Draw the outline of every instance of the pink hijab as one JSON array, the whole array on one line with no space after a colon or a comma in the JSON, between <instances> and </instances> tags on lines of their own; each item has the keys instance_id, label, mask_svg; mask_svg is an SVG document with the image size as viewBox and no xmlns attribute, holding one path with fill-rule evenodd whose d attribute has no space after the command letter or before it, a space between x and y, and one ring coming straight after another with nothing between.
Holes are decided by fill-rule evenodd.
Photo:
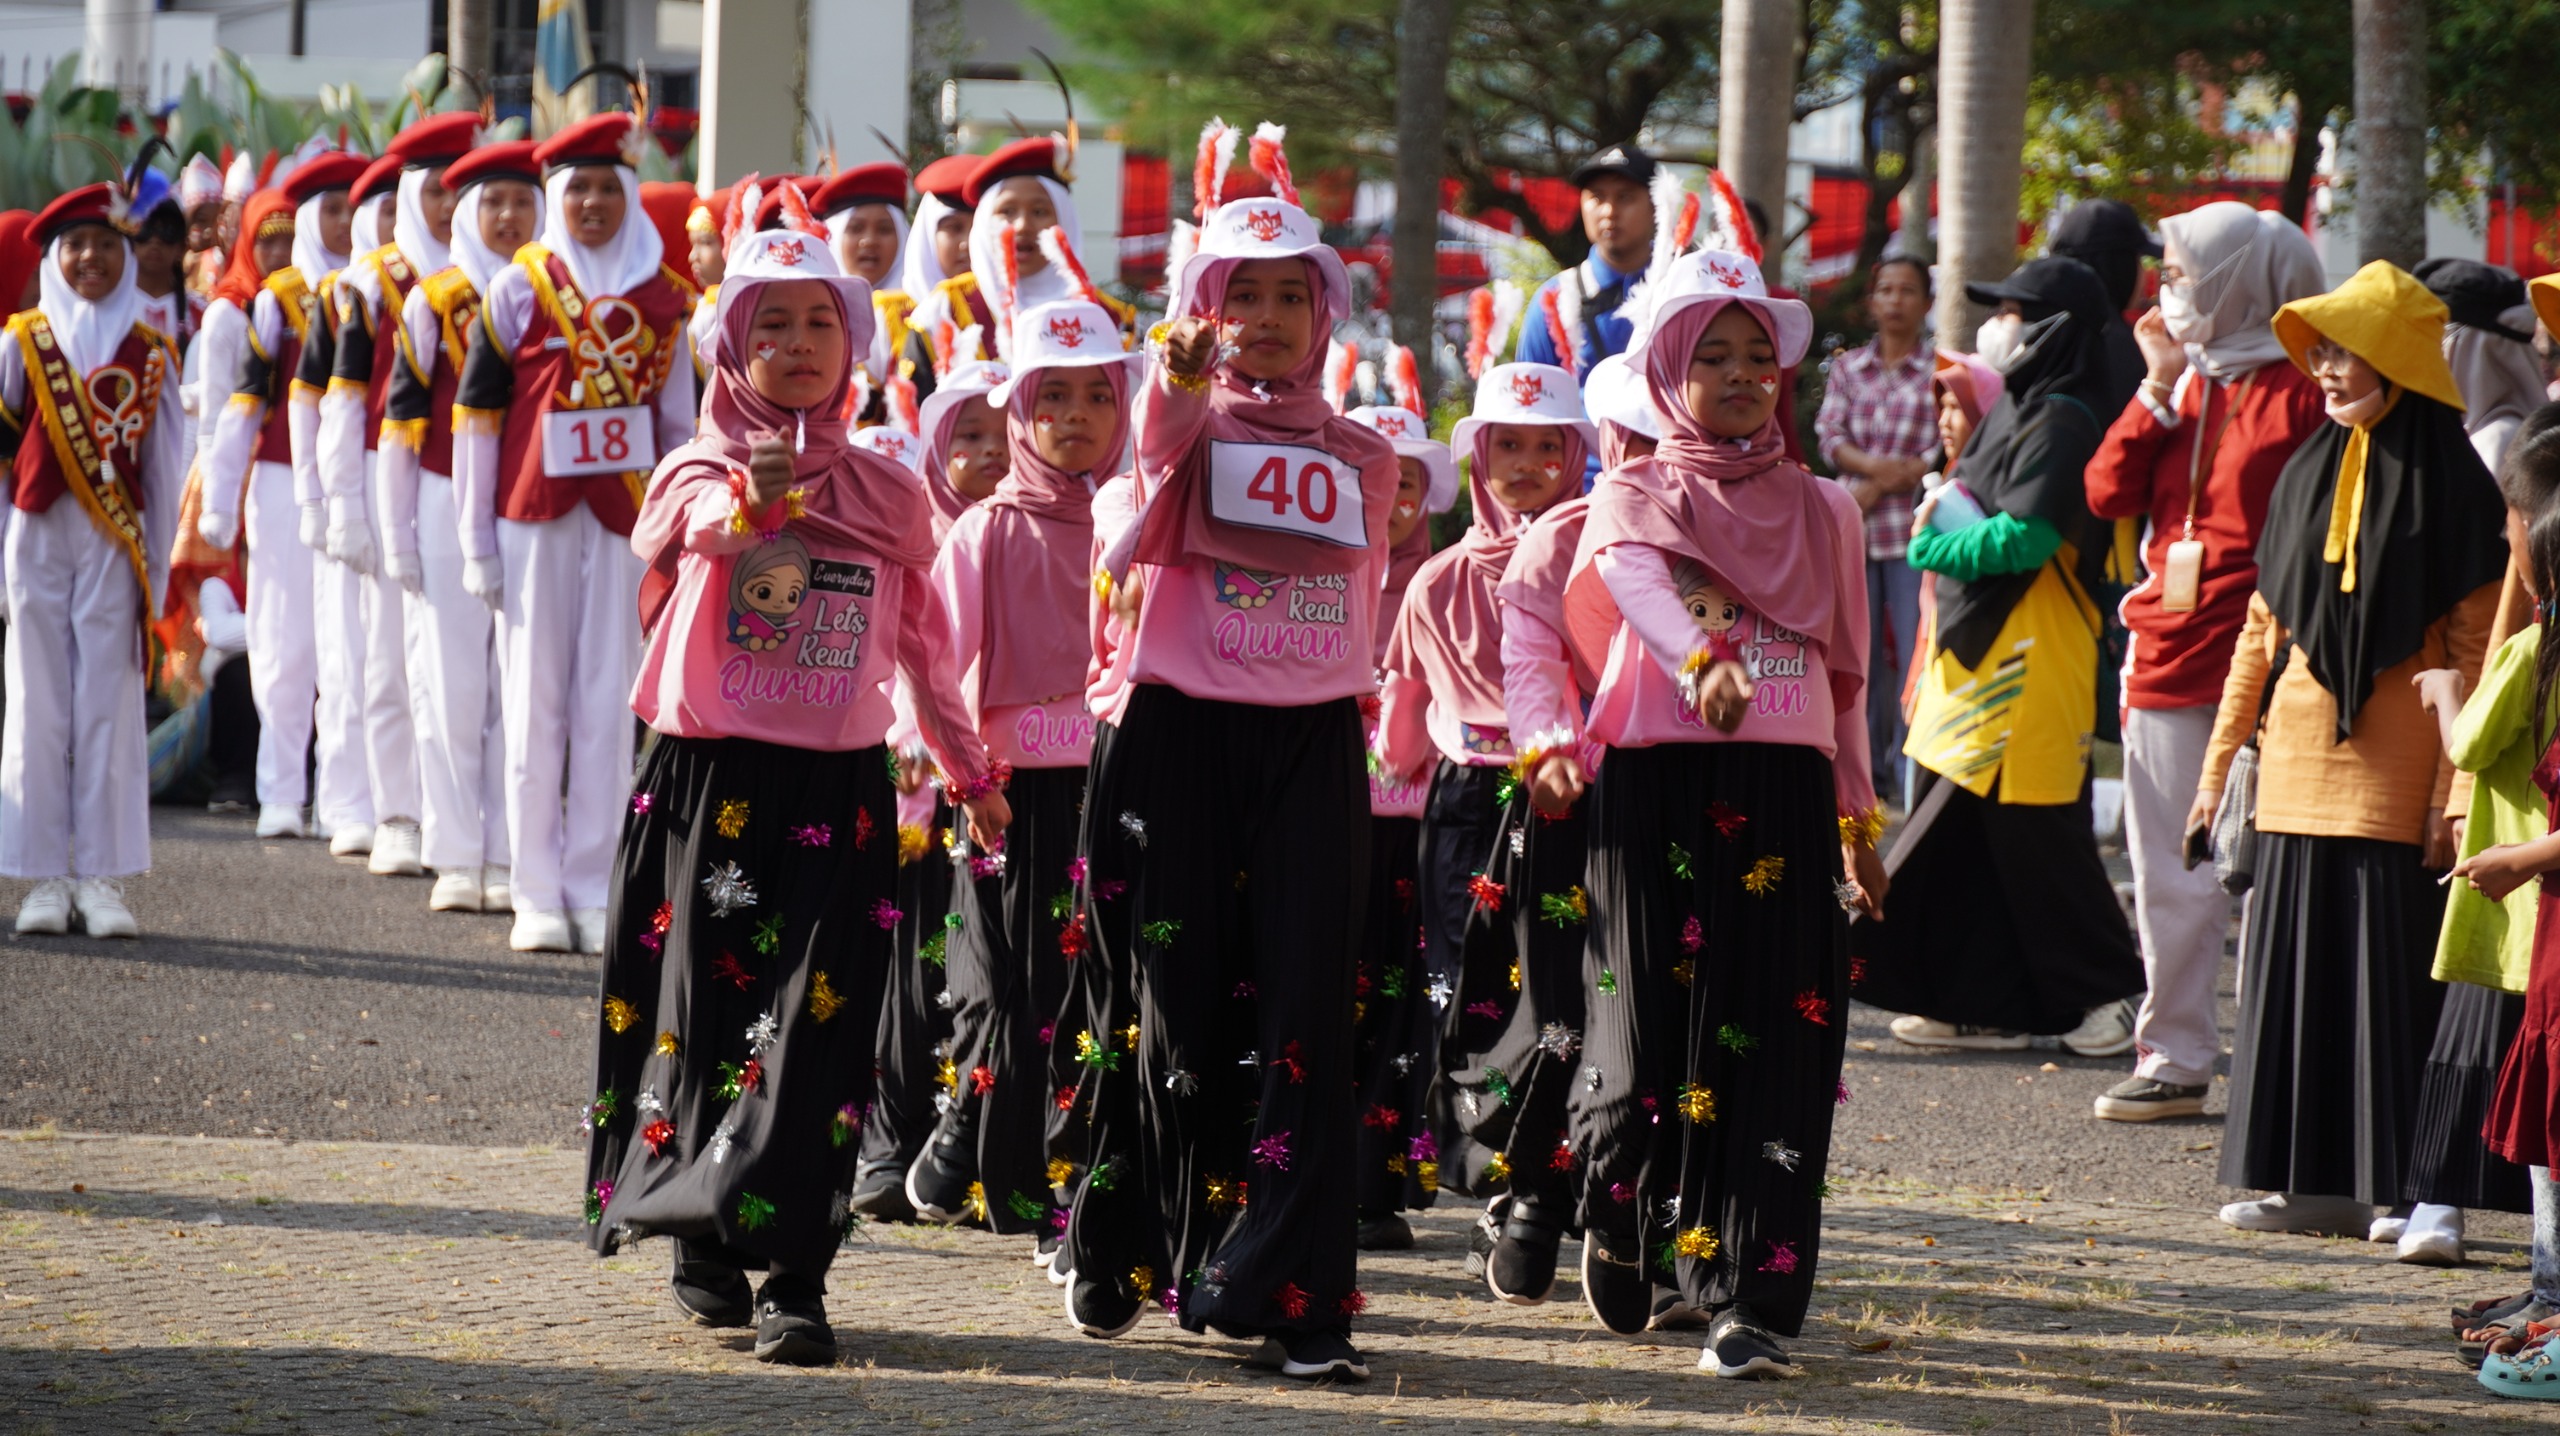
<instances>
[{"instance_id":1,"label":"pink hijab","mask_svg":"<svg viewBox=\"0 0 2560 1436\"><path fill-rule=\"evenodd\" d=\"M1179 566L1205 558L1295 575L1342 575L1356 570L1383 541L1395 498L1392 479L1381 485L1376 476L1395 473L1393 450L1385 437L1336 413L1320 384L1327 346L1315 342L1293 372L1267 384L1249 380L1227 364L1212 370L1205 438L1218 441L1311 446L1359 469L1365 476L1366 546L1355 550L1319 540L1222 523L1208 513L1207 443L1197 443L1145 502L1135 558L1158 566ZM1222 257L1202 269L1197 291L1222 296L1235 266L1248 260ZM1315 291L1314 314L1329 314L1326 268L1309 260L1304 266Z\"/></svg>"},{"instance_id":2,"label":"pink hijab","mask_svg":"<svg viewBox=\"0 0 2560 1436\"><path fill-rule=\"evenodd\" d=\"M1519 535L1512 557L1493 593L1500 607L1524 610L1561 635L1567 631L1565 593L1592 502L1592 495L1577 495L1544 511ZM1596 666L1586 664L1577 650L1571 652L1577 678L1585 692L1597 691ZM1626 432L1608 421L1600 421L1604 444L1612 431ZM1612 482L1605 470L1599 483Z\"/></svg>"},{"instance_id":3,"label":"pink hijab","mask_svg":"<svg viewBox=\"0 0 2560 1436\"><path fill-rule=\"evenodd\" d=\"M922 458L924 487L932 511L931 522L933 540L937 548L946 539L951 528L973 505L972 501L953 487L948 474L948 464L953 433L966 405L985 402L984 395L952 403L937 415Z\"/></svg>"},{"instance_id":4,"label":"pink hijab","mask_svg":"<svg viewBox=\"0 0 2560 1436\"><path fill-rule=\"evenodd\" d=\"M1372 653L1382 662L1390 642L1405 595L1423 565L1431 556L1431 516L1426 510L1403 540L1393 545L1389 552L1389 564L1377 615Z\"/></svg>"},{"instance_id":5,"label":"pink hijab","mask_svg":"<svg viewBox=\"0 0 2560 1436\"><path fill-rule=\"evenodd\" d=\"M922 571L934 557L927 509L912 473L882 456L852 446L840 404L828 403L803 411L786 410L755 391L739 357L750 352L754 312L753 291L773 279L731 280L741 288L729 296L697 437L666 455L653 476L630 542L648 566L640 585L639 612L644 632L651 628L675 589L689 500L702 484L728 485L732 472L743 473L755 434L800 435L792 472L804 492L802 513L789 522L801 536L869 551L886 562ZM873 319L868 306L853 314L836 285L829 284L846 336L847 364L867 349Z\"/></svg>"},{"instance_id":6,"label":"pink hijab","mask_svg":"<svg viewBox=\"0 0 2560 1436\"><path fill-rule=\"evenodd\" d=\"M1092 656L1087 608L1094 523L1092 504L1096 488L1113 473L1125 448L1128 430L1129 368L1116 362L1098 368L1111 380L1119 421L1102 446L1103 464L1085 474L1064 472L1041 456L1035 444L1034 412L1041 368L1017 372L1006 409L1010 470L984 505L988 513L979 565L992 582L983 604L983 635L976 682L978 710L1035 703L1082 691Z\"/></svg>"},{"instance_id":7,"label":"pink hijab","mask_svg":"<svg viewBox=\"0 0 2560 1436\"><path fill-rule=\"evenodd\" d=\"M1427 561L1414 582L1421 609L1414 624L1398 624L1384 664L1392 672L1419 672L1431 690L1433 703L1466 723L1496 727L1506 722L1500 617L1495 594L1522 538L1540 518L1579 498L1569 480L1544 509L1523 515L1498 503L1485 480L1494 424L1476 430L1469 455L1470 495L1474 520L1460 543ZM1584 441L1578 430L1558 425L1565 444L1562 473L1578 477L1585 465Z\"/></svg>"},{"instance_id":8,"label":"pink hijab","mask_svg":"<svg viewBox=\"0 0 2560 1436\"><path fill-rule=\"evenodd\" d=\"M1730 299L1693 305L1670 315L1645 349L1645 379L1665 435L1653 456L1612 470L1594 491L1582 543L1565 593L1566 632L1580 660L1595 672L1603 670L1621 615L1590 560L1617 543L1639 543L1698 561L1750 609L1829 651L1846 649L1849 623L1865 619L1839 611L1837 577L1841 563L1827 489L1837 489L1786 459L1783 408L1747 439L1715 437L1689 411L1684 392L1686 373L1699 338Z\"/></svg>"}]
</instances>

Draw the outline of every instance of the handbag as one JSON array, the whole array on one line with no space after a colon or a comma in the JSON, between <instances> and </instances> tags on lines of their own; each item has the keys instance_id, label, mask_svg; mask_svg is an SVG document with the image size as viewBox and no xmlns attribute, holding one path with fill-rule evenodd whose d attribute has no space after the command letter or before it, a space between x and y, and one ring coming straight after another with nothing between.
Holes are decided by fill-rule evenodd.
<instances>
[{"instance_id":1,"label":"handbag","mask_svg":"<svg viewBox=\"0 0 2560 1436\"><path fill-rule=\"evenodd\" d=\"M2270 666L2263 686L2257 722L2249 738L2233 756L2211 825L2212 845L2217 883L2228 893L2236 896L2246 893L2254 884L2258 846L2255 819L2263 731L2276 688L2290 655L2291 643L2285 641Z\"/></svg>"}]
</instances>

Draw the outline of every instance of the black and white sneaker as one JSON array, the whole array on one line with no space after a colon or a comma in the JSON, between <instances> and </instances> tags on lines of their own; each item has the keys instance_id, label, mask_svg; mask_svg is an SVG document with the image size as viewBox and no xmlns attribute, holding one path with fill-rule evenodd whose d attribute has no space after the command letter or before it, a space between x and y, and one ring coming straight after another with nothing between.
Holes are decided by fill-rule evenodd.
<instances>
[{"instance_id":1,"label":"black and white sneaker","mask_svg":"<svg viewBox=\"0 0 2560 1436\"><path fill-rule=\"evenodd\" d=\"M1505 1215L1512 1198L1507 1192L1492 1198L1486 1209L1469 1228L1467 1251L1462 1262L1462 1274L1469 1280L1484 1278L1489 1259L1499 1239Z\"/></svg>"},{"instance_id":2,"label":"black and white sneaker","mask_svg":"<svg viewBox=\"0 0 2560 1436\"><path fill-rule=\"evenodd\" d=\"M1137 1325L1144 1312L1144 1303L1128 1295L1117 1282L1092 1280L1072 1272L1065 1284L1065 1309L1068 1320L1081 1334L1099 1339L1111 1339L1125 1334Z\"/></svg>"},{"instance_id":3,"label":"black and white sneaker","mask_svg":"<svg viewBox=\"0 0 2560 1436\"><path fill-rule=\"evenodd\" d=\"M1527 1306L1545 1303L1554 1286L1559 1245L1564 1235L1562 1223L1529 1202L1515 1200L1486 1264L1486 1282L1493 1296L1506 1303Z\"/></svg>"},{"instance_id":4,"label":"black and white sneaker","mask_svg":"<svg viewBox=\"0 0 2560 1436\"><path fill-rule=\"evenodd\" d=\"M1645 1331L1653 1312L1653 1285L1642 1264L1640 1239L1629 1235L1609 1235L1595 1228L1585 1228L1580 1274L1587 1307L1606 1328L1623 1336Z\"/></svg>"},{"instance_id":5,"label":"black and white sneaker","mask_svg":"<svg viewBox=\"0 0 2560 1436\"><path fill-rule=\"evenodd\" d=\"M903 1191L920 1219L950 1226L971 1219L970 1189L976 1180L974 1131L967 1123L955 1122L942 1126L908 1170Z\"/></svg>"},{"instance_id":6,"label":"black and white sneaker","mask_svg":"<svg viewBox=\"0 0 2560 1436\"><path fill-rule=\"evenodd\" d=\"M1370 1374L1367 1366L1343 1329L1331 1329L1318 1332L1285 1332L1268 1337L1255 1361L1292 1377L1311 1380L1329 1378L1364 1382Z\"/></svg>"},{"instance_id":7,"label":"black and white sneaker","mask_svg":"<svg viewBox=\"0 0 2560 1436\"><path fill-rule=\"evenodd\" d=\"M913 1223L917 1215L904 1190L905 1172L895 1165L884 1164L876 1167L867 1167L857 1177L856 1186L849 1203L850 1209L867 1220L894 1223Z\"/></svg>"},{"instance_id":8,"label":"black and white sneaker","mask_svg":"<svg viewBox=\"0 0 2560 1436\"><path fill-rule=\"evenodd\" d=\"M775 1298L768 1296L757 1303L754 1354L759 1361L778 1364L813 1366L834 1364L838 1355L837 1343L825 1317L822 1301L812 1298Z\"/></svg>"},{"instance_id":9,"label":"black and white sneaker","mask_svg":"<svg viewBox=\"0 0 2560 1436\"><path fill-rule=\"evenodd\" d=\"M1710 1327L1708 1339L1698 1367L1726 1379L1781 1379L1795 1374L1795 1368L1774 1337L1756 1324L1748 1308L1738 1304L1717 1315Z\"/></svg>"},{"instance_id":10,"label":"black and white sneaker","mask_svg":"<svg viewBox=\"0 0 2560 1436\"><path fill-rule=\"evenodd\" d=\"M2122 1122L2147 1122L2165 1118L2203 1115L2207 1087L2201 1084L2192 1085L2168 1083L2155 1079L2136 1076L2120 1082L2095 1099L2092 1113L2098 1119Z\"/></svg>"},{"instance_id":11,"label":"black and white sneaker","mask_svg":"<svg viewBox=\"0 0 2560 1436\"><path fill-rule=\"evenodd\" d=\"M1409 1250L1414 1246L1414 1235L1409 1223L1399 1214L1391 1212L1361 1218L1357 1230L1356 1241L1359 1251Z\"/></svg>"},{"instance_id":12,"label":"black and white sneaker","mask_svg":"<svg viewBox=\"0 0 2560 1436\"><path fill-rule=\"evenodd\" d=\"M1645 1329L1653 1332L1703 1330L1711 1324L1707 1315L1691 1305L1678 1289L1659 1289L1655 1295L1652 1314Z\"/></svg>"},{"instance_id":13,"label":"black and white sneaker","mask_svg":"<svg viewBox=\"0 0 2560 1436\"><path fill-rule=\"evenodd\" d=\"M1035 1241L1035 1249L1031 1259L1033 1265L1045 1269L1050 1267L1062 1247L1059 1237L1052 1232L1039 1235Z\"/></svg>"},{"instance_id":14,"label":"black and white sneaker","mask_svg":"<svg viewBox=\"0 0 2560 1436\"><path fill-rule=\"evenodd\" d=\"M710 1262L685 1259L680 1252L668 1281L672 1298L693 1324L716 1329L747 1327L755 1321L754 1291L748 1277L740 1270Z\"/></svg>"}]
</instances>

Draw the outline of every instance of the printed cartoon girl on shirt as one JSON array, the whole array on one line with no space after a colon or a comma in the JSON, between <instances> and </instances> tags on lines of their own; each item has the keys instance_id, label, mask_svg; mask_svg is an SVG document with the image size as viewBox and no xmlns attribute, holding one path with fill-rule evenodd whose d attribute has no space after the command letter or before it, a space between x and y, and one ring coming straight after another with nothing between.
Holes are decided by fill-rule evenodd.
<instances>
[{"instance_id":1,"label":"printed cartoon girl on shirt","mask_svg":"<svg viewBox=\"0 0 2560 1436\"><path fill-rule=\"evenodd\" d=\"M729 597L728 634L732 642L751 652L777 650L797 625L795 618L809 584L811 560L803 542L786 530L737 557L733 566Z\"/></svg>"},{"instance_id":2,"label":"printed cartoon girl on shirt","mask_svg":"<svg viewBox=\"0 0 2560 1436\"><path fill-rule=\"evenodd\" d=\"M1727 634L1740 620L1743 608L1736 600L1722 591L1701 565L1684 557L1672 566L1672 578L1682 601L1700 630L1711 636Z\"/></svg>"}]
</instances>

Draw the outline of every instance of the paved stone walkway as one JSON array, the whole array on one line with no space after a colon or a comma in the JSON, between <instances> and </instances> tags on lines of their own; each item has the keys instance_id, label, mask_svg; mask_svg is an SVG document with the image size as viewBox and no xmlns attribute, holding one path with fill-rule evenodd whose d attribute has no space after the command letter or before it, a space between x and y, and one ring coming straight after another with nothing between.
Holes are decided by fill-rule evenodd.
<instances>
[{"instance_id":1,"label":"paved stone walkway","mask_svg":"<svg viewBox=\"0 0 2560 1436\"><path fill-rule=\"evenodd\" d=\"M1852 1180L1830 1210L1816 1318L1795 1348L1808 1374L1788 1383L1723 1383L1695 1372L1695 1337L1610 1337L1583 1311L1570 1273L1544 1308L1504 1307L1456 1276L1463 1217L1427 1215L1417 1250L1362 1263L1371 1306L1359 1338L1377 1376L1364 1387L1306 1387L1247 1366L1241 1344L1186 1335L1158 1321L1107 1345L1072 1334L1018 1239L904 1227L865 1227L837 1266L830 1305L847 1355L833 1370L783 1371L754 1363L744 1336L683 1326L662 1293L663 1244L598 1263L581 1244L574 1151L59 1134L0 1133L0 1430L27 1432L597 1430L652 1433L901 1430L1226 1432L1415 1426L1447 1431L1720 1427L1746 1431L2115 1433L2547 1430L2548 1412L2488 1397L2451 1357L2446 1305L2521 1285L2522 1253L2513 1240L2480 1240L2468 1272L2401 1268L2364 1243L2234 1234L2202 1214L2015 1195L1949 1195Z\"/></svg>"}]
</instances>

